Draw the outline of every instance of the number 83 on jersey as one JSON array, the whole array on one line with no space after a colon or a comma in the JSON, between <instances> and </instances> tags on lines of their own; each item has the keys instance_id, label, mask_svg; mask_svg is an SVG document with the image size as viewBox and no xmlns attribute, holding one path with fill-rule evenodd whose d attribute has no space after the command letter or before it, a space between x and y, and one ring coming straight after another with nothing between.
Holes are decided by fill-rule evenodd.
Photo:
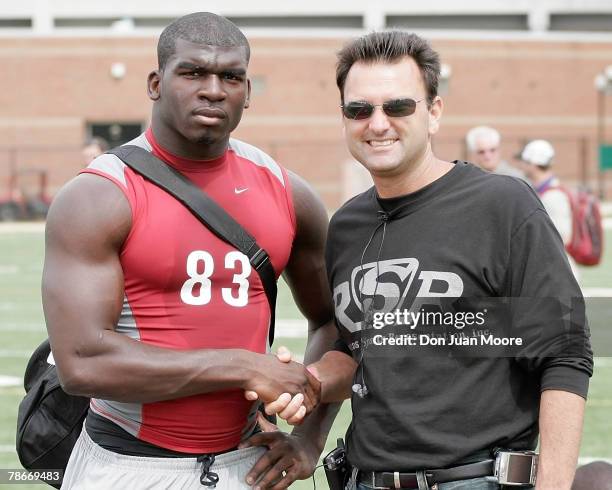
<instances>
[{"instance_id":1,"label":"number 83 on jersey","mask_svg":"<svg viewBox=\"0 0 612 490\"><path fill-rule=\"evenodd\" d=\"M212 283L210 279L215 269L215 264L212 255L206 251L198 250L190 253L187 258L186 267L188 278L184 283L180 291L181 300L187 304L197 306L207 305L211 300ZM243 307L248 304L249 278L252 268L247 256L238 251L232 251L226 254L224 261L224 267L228 270L235 271L232 282L232 287L221 287L222 298L228 305L236 307Z\"/></svg>"}]
</instances>

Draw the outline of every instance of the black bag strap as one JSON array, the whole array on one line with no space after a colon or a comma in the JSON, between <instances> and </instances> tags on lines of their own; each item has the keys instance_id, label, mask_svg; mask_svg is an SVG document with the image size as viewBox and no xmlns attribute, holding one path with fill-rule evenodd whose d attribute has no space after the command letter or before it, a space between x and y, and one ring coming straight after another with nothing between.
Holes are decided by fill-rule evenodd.
<instances>
[{"instance_id":1,"label":"black bag strap","mask_svg":"<svg viewBox=\"0 0 612 490\"><path fill-rule=\"evenodd\" d=\"M275 309L277 294L276 276L268 254L263 248L259 246L255 239L218 204L185 176L156 157L150 152L138 146L132 145L123 145L112 149L107 152L120 158L124 163L147 179L167 192L188 208L195 217L206 226L217 236L228 243L247 256L251 264L260 276L270 307L271 315L269 334L269 342L271 346L274 340L275 318Z\"/></svg>"}]
</instances>

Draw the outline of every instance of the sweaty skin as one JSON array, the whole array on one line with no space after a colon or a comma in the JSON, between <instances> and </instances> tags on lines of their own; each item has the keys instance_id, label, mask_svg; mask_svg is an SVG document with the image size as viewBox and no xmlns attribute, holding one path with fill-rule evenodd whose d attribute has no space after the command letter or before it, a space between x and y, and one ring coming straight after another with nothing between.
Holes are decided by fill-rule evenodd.
<instances>
[{"instance_id":1,"label":"sweaty skin","mask_svg":"<svg viewBox=\"0 0 612 490\"><path fill-rule=\"evenodd\" d=\"M130 230L131 214L126 198L113 183L93 175L79 175L56 196L48 218L46 238L46 258L43 276L43 299L50 336L61 382L67 392L91 397L106 398L126 402L150 402L176 398L228 388L247 388L256 390L262 399L274 397L278 391L308 392L311 397L315 395L302 366L296 363L285 365L271 355L265 356L241 350L197 350L181 352L156 347L130 339L114 330L123 302L123 276L119 259L120 248Z\"/></svg>"},{"instance_id":2,"label":"sweaty skin","mask_svg":"<svg viewBox=\"0 0 612 490\"><path fill-rule=\"evenodd\" d=\"M181 351L166 349L139 342L115 331L124 298L124 279L119 257L132 225L130 208L125 196L113 183L96 175L82 174L72 180L57 195L49 212L46 230L46 250L42 289L44 311L61 384L67 393L126 402L151 402L234 388L254 391L263 402L272 402L284 393L303 396L305 411L310 412L319 402L321 383L298 362L281 362L275 355L259 354L240 349L200 349ZM173 154L192 159L214 159L226 150L230 134L239 123L243 109L249 106L250 84L246 76L247 64L245 48L201 45L179 40L175 51L164 68L153 71L148 77L148 94L153 101L152 130L159 144ZM291 173L297 229L290 258L284 274L296 302L309 323L309 358L315 359L332 346L335 335L331 299L328 293L323 254L328 219L322 202L302 179ZM293 474L303 476L310 461ZM273 437L280 442L289 436L280 433Z\"/></svg>"}]
</instances>

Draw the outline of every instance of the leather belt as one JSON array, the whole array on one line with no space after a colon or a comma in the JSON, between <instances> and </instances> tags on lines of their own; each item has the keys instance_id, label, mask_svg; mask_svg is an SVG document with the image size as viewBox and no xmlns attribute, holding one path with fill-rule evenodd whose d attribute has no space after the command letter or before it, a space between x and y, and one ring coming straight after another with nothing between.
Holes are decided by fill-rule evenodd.
<instances>
[{"instance_id":1,"label":"leather belt","mask_svg":"<svg viewBox=\"0 0 612 490\"><path fill-rule=\"evenodd\" d=\"M439 483L444 483L459 480L463 480L487 476L493 476L494 472L494 459L489 459L480 462L468 464L446 469L426 470L412 473L390 472L366 472L360 471L357 478L358 482L368 484L375 487L396 489L401 488L419 488L419 479L424 474L427 480L429 486Z\"/></svg>"}]
</instances>

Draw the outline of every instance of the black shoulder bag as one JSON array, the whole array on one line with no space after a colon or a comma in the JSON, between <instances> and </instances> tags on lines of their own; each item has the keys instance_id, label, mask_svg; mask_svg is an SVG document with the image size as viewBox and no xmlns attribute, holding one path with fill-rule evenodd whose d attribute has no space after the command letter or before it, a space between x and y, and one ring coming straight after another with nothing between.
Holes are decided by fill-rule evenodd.
<instances>
[{"instance_id":1,"label":"black shoulder bag","mask_svg":"<svg viewBox=\"0 0 612 490\"><path fill-rule=\"evenodd\" d=\"M19 405L17 425L16 449L21 463L27 470L65 470L72 450L80 434L89 405L89 398L70 395L64 392L60 385L55 365L50 358L51 349L48 338L35 350L28 363L24 377L25 396ZM191 211L193 215L216 235L246 255L260 277L270 306L271 316L269 335L269 343L274 342L275 308L277 293L276 276L267 252L257 244L256 240L220 206L182 174L172 168L141 147L130 145L123 145L107 152L117 156L127 165L174 197ZM57 488L61 486L61 480L54 480L52 472L48 472L51 478L42 480Z\"/></svg>"}]
</instances>

